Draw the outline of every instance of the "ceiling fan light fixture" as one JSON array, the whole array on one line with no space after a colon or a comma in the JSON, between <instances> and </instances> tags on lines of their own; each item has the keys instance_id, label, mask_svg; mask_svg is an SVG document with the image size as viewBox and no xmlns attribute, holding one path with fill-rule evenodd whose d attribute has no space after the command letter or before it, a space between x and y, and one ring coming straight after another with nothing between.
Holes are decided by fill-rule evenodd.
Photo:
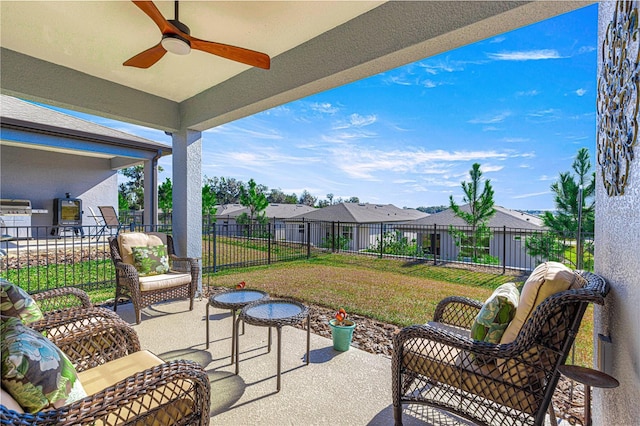
<instances>
[{"instance_id":1,"label":"ceiling fan light fixture","mask_svg":"<svg viewBox=\"0 0 640 426\"><path fill-rule=\"evenodd\" d=\"M161 44L164 49L169 52L179 55L186 55L190 53L191 47L189 41L183 38L176 34L165 34L162 39Z\"/></svg>"}]
</instances>

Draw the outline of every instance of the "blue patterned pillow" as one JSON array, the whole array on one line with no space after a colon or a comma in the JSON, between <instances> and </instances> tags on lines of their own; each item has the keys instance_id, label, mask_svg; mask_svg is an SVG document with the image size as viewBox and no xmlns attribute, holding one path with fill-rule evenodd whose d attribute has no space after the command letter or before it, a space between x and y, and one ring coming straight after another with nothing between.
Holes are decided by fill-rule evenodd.
<instances>
[{"instance_id":1,"label":"blue patterned pillow","mask_svg":"<svg viewBox=\"0 0 640 426\"><path fill-rule=\"evenodd\" d=\"M2 316L0 328L0 341L2 386L21 406L26 412L36 413L45 409L58 408L86 397L87 395L78 378L75 368L65 354L50 341L34 330L26 326L18 318Z\"/></svg>"}]
</instances>

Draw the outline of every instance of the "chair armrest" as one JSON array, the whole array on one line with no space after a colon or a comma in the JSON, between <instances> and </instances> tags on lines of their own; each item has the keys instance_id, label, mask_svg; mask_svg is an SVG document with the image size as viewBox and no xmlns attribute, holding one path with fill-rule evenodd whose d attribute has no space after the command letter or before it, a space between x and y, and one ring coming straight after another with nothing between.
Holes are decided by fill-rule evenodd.
<instances>
[{"instance_id":1,"label":"chair armrest","mask_svg":"<svg viewBox=\"0 0 640 426\"><path fill-rule=\"evenodd\" d=\"M87 293L80 289L72 287L63 287L61 288L53 289L33 294L32 297L37 303L42 312L48 312L79 306L86 308L93 306Z\"/></svg>"},{"instance_id":2,"label":"chair armrest","mask_svg":"<svg viewBox=\"0 0 640 426\"><path fill-rule=\"evenodd\" d=\"M468 329L470 329L478 313L482 307L483 303L477 300L464 297L455 296L451 296L440 301L436 308L434 315L434 322L438 322Z\"/></svg>"},{"instance_id":3,"label":"chair armrest","mask_svg":"<svg viewBox=\"0 0 640 426\"><path fill-rule=\"evenodd\" d=\"M185 257L179 257L174 254L170 254L170 258L174 266L174 270L192 273L197 272L199 273L200 268L199 264L199 260L197 258ZM181 264L188 264L188 271L186 267L180 268L175 268L176 263Z\"/></svg>"},{"instance_id":4,"label":"chair armrest","mask_svg":"<svg viewBox=\"0 0 640 426\"><path fill-rule=\"evenodd\" d=\"M34 414L19 414L8 410L2 405L0 418L8 418L10 424L25 424L70 425L100 423L111 424L119 423L133 424L136 420L146 424L145 420L149 420L149 424L170 424L175 422L171 420L177 414L182 413L180 424L195 424L203 426L209 424L210 394L210 386L207 374L200 365L192 361L176 360L143 371L127 378L110 387L67 406Z\"/></svg>"},{"instance_id":5,"label":"chair armrest","mask_svg":"<svg viewBox=\"0 0 640 426\"><path fill-rule=\"evenodd\" d=\"M127 279L131 279L135 281L139 281L139 274L137 270L133 265L120 261L117 261L114 266L117 270L121 271L121 272Z\"/></svg>"},{"instance_id":6,"label":"chair armrest","mask_svg":"<svg viewBox=\"0 0 640 426\"><path fill-rule=\"evenodd\" d=\"M78 371L83 371L141 350L137 334L129 324L124 321L114 312L105 308L93 307L88 309L78 308L73 308L48 315L43 319L30 324L29 326L37 331L42 333L66 354Z\"/></svg>"}]
</instances>

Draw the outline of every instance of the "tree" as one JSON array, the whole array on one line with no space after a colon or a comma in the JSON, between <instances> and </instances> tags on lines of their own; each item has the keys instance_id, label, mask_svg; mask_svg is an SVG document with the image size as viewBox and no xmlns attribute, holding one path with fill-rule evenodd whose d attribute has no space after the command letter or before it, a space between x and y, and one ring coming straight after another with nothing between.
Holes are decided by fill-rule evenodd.
<instances>
[{"instance_id":1,"label":"tree","mask_svg":"<svg viewBox=\"0 0 640 426\"><path fill-rule=\"evenodd\" d=\"M128 181L119 185L119 193L128 201L128 209L141 210L144 205L144 169L142 165L132 166L121 170L120 173L126 177Z\"/></svg>"},{"instance_id":2,"label":"tree","mask_svg":"<svg viewBox=\"0 0 640 426\"><path fill-rule=\"evenodd\" d=\"M240 191L239 200L242 205L249 208L248 220L250 225L256 222L256 221L261 222L265 219L264 211L269 204L266 196L263 191L264 186L258 186L253 178L249 180L248 185L244 185L240 186Z\"/></svg>"},{"instance_id":3,"label":"tree","mask_svg":"<svg viewBox=\"0 0 640 426\"><path fill-rule=\"evenodd\" d=\"M267 196L268 201L271 203L295 204L296 204L298 200L296 194L286 194L280 189L272 188Z\"/></svg>"},{"instance_id":4,"label":"tree","mask_svg":"<svg viewBox=\"0 0 640 426\"><path fill-rule=\"evenodd\" d=\"M586 252L582 233L593 234L595 218L595 172L590 172L592 168L588 148L580 148L572 165L573 174L569 171L560 174L558 180L551 185L551 189L554 194L555 214L545 210L542 216L543 223L551 230L545 238L545 242L541 245L535 238L529 237L526 242L526 247L532 256L540 255L549 260L567 260L563 253L568 246L562 243L567 237L572 239L575 234L577 242L577 249L575 267L582 268L591 261L593 246L588 244ZM581 204L580 202L580 188L582 188ZM561 247L562 253L557 253ZM577 234L580 228L580 235Z\"/></svg>"},{"instance_id":5,"label":"tree","mask_svg":"<svg viewBox=\"0 0 640 426\"><path fill-rule=\"evenodd\" d=\"M160 209L166 214L171 212L172 208L172 181L167 177L164 182L158 187L158 204Z\"/></svg>"},{"instance_id":6,"label":"tree","mask_svg":"<svg viewBox=\"0 0 640 426\"><path fill-rule=\"evenodd\" d=\"M218 203L221 204L231 204L239 202L240 192L240 188L244 183L233 178L217 177L209 178L205 176L204 183L211 187Z\"/></svg>"},{"instance_id":7,"label":"tree","mask_svg":"<svg viewBox=\"0 0 640 426\"><path fill-rule=\"evenodd\" d=\"M353 196L346 201L344 202L349 203L358 203L360 202L359 197Z\"/></svg>"},{"instance_id":8,"label":"tree","mask_svg":"<svg viewBox=\"0 0 640 426\"><path fill-rule=\"evenodd\" d=\"M464 180L461 184L464 193L463 202L468 203L469 207L469 212L463 210L454 201L453 196L450 196L450 207L453 211L455 215L459 217L471 226L471 243L472 255L474 259L478 259L478 243L487 239L490 235L487 225L488 220L495 214L494 202L493 197L494 193L489 179L485 179L481 194L479 191L482 183L482 174L479 163L474 163L469 173L471 180L468 184ZM457 235L458 239L458 243L462 243L462 234L456 233L450 226L450 232L454 232L454 237Z\"/></svg>"},{"instance_id":9,"label":"tree","mask_svg":"<svg viewBox=\"0 0 640 426\"><path fill-rule=\"evenodd\" d=\"M313 196L306 190L305 189L299 199L299 203L304 205L313 206L314 206L318 198Z\"/></svg>"},{"instance_id":10,"label":"tree","mask_svg":"<svg viewBox=\"0 0 640 426\"><path fill-rule=\"evenodd\" d=\"M213 188L209 184L205 184L202 188L202 211L203 215L211 216L215 216L217 210L216 206L217 202L215 193ZM211 219L209 216L209 220Z\"/></svg>"},{"instance_id":11,"label":"tree","mask_svg":"<svg viewBox=\"0 0 640 426\"><path fill-rule=\"evenodd\" d=\"M578 219L580 206L578 199L580 187L582 187L582 204L581 231L589 233L594 233L595 205L595 172L590 172L592 168L588 148L580 148L572 165L575 175L570 172L560 173L559 180L551 185L551 189L554 194L554 201L556 209L555 215L548 211L544 212L542 218L545 225L559 235L569 234L574 236L577 232L579 223Z\"/></svg>"}]
</instances>

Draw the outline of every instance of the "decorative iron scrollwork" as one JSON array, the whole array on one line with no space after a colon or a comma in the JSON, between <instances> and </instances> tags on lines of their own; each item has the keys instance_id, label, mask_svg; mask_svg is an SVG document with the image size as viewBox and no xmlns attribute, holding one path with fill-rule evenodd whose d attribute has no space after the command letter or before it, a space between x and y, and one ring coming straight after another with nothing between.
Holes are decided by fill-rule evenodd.
<instances>
[{"instance_id":1,"label":"decorative iron scrollwork","mask_svg":"<svg viewBox=\"0 0 640 426\"><path fill-rule=\"evenodd\" d=\"M635 2L618 0L614 16L608 27L602 46L602 66L598 81L597 111L599 116L598 133L597 160L602 169L603 182L609 196L623 195L629 174L630 165L634 158L634 148L636 144L638 133L639 84L638 67L640 49L639 44L638 11Z\"/></svg>"}]
</instances>

